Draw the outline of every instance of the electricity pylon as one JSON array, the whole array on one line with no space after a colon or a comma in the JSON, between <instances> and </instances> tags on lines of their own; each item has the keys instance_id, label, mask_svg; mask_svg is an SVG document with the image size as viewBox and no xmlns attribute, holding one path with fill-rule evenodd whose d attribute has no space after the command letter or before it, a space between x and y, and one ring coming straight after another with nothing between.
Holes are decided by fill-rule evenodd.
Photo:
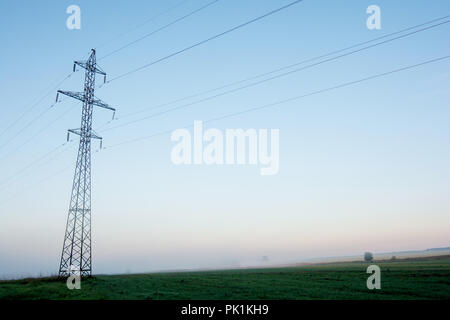
<instances>
[{"instance_id":1,"label":"electricity pylon","mask_svg":"<svg viewBox=\"0 0 450 320\"><path fill-rule=\"evenodd\" d=\"M67 139L71 133L79 135L80 139L69 209L64 240L61 257L59 271L59 276L69 276L71 270L75 270L80 272L81 276L90 276L92 273L92 252L91 229L91 139L99 139L101 144L102 138L95 133L92 129L92 125L93 105L114 111L116 110L105 103L95 98L94 94L95 86L95 78L96 74L104 75L106 82L106 73L96 66L96 53L93 48L87 62L75 61L73 71L75 72L77 65L85 70L85 77L84 92L71 92L58 90L56 101L60 93L79 100L83 102L80 128L68 130Z\"/></svg>"}]
</instances>

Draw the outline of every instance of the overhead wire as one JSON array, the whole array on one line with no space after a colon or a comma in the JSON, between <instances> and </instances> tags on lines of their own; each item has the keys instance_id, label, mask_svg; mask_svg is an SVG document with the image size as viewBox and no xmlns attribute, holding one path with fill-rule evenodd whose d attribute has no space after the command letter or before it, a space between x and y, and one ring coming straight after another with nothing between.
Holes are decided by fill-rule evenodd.
<instances>
[{"instance_id":1,"label":"overhead wire","mask_svg":"<svg viewBox=\"0 0 450 320\"><path fill-rule=\"evenodd\" d=\"M131 28L130 28L126 31L113 37L106 41L95 47L97 49L101 48L118 39L142 27L150 22L154 21L160 17L170 12L184 4L190 1L191 0L183 0L178 2L174 5L159 13L155 15L141 23Z\"/></svg>"},{"instance_id":2,"label":"overhead wire","mask_svg":"<svg viewBox=\"0 0 450 320\"><path fill-rule=\"evenodd\" d=\"M450 55L444 56L432 59L419 63L399 68L389 71L366 77L356 80L317 90L304 94L262 105L223 115L203 121L203 123L208 123L221 120L235 116L284 104L309 97L319 95L327 92L332 91L357 84L384 77L393 74L416 68L429 64L445 60L450 58ZM173 129L132 139L107 146L105 149L114 148L123 145L133 143L169 133L178 128ZM191 123L183 128L188 128L193 127Z\"/></svg>"},{"instance_id":3,"label":"overhead wire","mask_svg":"<svg viewBox=\"0 0 450 320\"><path fill-rule=\"evenodd\" d=\"M96 61L98 61L102 60L110 56L131 46L157 33L168 28L169 27L181 21L186 19L191 16L211 6L221 0L213 0L202 6L194 10L183 16L178 18L163 26L158 28L153 31L142 36L116 49L101 57Z\"/></svg>"},{"instance_id":4,"label":"overhead wire","mask_svg":"<svg viewBox=\"0 0 450 320\"><path fill-rule=\"evenodd\" d=\"M63 83L69 78L71 77L73 73L70 73L60 81L59 81L57 85L53 86L49 91L36 101L29 106L23 113L11 123L5 129L0 132L0 137L6 133L38 105L46 98L51 94ZM30 121L24 128L20 129L18 133L12 138L8 139L7 143L3 144L5 145L26 129L28 127L38 119L49 110L52 106L46 110L41 114L40 114L35 118ZM1 148L3 146L0 146L0 150Z\"/></svg>"},{"instance_id":5,"label":"overhead wire","mask_svg":"<svg viewBox=\"0 0 450 320\"><path fill-rule=\"evenodd\" d=\"M185 104L162 111L140 118L111 127L102 130L102 132L109 131L136 123L182 109L226 95L232 93L274 80L283 77L332 61L345 57L391 42L437 27L449 23L450 19L418 30L413 31L408 33L367 46L342 54L308 65L261 80L236 88L211 96Z\"/></svg>"},{"instance_id":6,"label":"overhead wire","mask_svg":"<svg viewBox=\"0 0 450 320\"><path fill-rule=\"evenodd\" d=\"M214 88L199 92L161 104L155 106L142 108L142 109L132 112L122 114L114 120L119 120L141 113L151 110L157 109L189 99L204 95L213 92L230 87L235 86L235 85L253 80L281 71L303 64L324 58L347 51L351 49L389 37L415 29L450 17L450 14L442 17L438 18L391 33L369 40L357 43L353 45L317 56L286 65L275 69L229 83Z\"/></svg>"},{"instance_id":7,"label":"overhead wire","mask_svg":"<svg viewBox=\"0 0 450 320\"><path fill-rule=\"evenodd\" d=\"M199 46L230 33L237 30L263 19L288 8L303 1L304 0L296 0L278 8L236 26L201 41L195 43L189 46L165 56L136 68L121 74L107 81L107 84L117 80L137 72L156 64L178 55Z\"/></svg>"}]
</instances>

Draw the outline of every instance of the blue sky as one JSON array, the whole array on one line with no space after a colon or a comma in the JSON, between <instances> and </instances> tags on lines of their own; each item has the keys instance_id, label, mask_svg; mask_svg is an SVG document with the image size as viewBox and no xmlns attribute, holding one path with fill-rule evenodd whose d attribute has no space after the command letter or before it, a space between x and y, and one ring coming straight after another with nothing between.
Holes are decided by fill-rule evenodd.
<instances>
[{"instance_id":1,"label":"blue sky","mask_svg":"<svg viewBox=\"0 0 450 320\"><path fill-rule=\"evenodd\" d=\"M450 54L450 25L446 24L387 44L244 90L128 126L101 132L106 149L93 153L93 259L94 273L247 265L261 264L261 256L268 256L271 263L282 263L317 257L448 246L450 221L450 152L449 101L450 61L446 60L334 91L211 123L207 127L220 128L276 128L280 130L280 172L273 176L260 176L256 166L176 166L169 160L173 144L169 133L111 148L121 142L183 127L196 121L209 119ZM94 128L115 126L125 122L123 115L265 72L447 15L450 11L449 1L344 1L306 0L288 9L165 61L103 86L95 95L118 109L117 120L107 125L112 113L98 108L94 113ZM7 127L29 107L71 72L73 60L85 59L91 48L96 48L99 58L195 9L209 1L190 0L152 21L141 24L181 1L4 1L0 3L2 49L0 53L0 82L2 101L0 112L0 131ZM18 135L19 130L51 105L56 96L52 93L0 138L0 276L56 272L62 244L77 149L77 140L60 148L43 161L17 175L22 169L65 142L67 129L79 127L81 105L69 99L57 104ZM290 1L222 0L195 15L98 62L110 79L284 5ZM381 7L382 30L368 30L366 8L374 3ZM68 30L66 9L71 3L81 7L81 30ZM82 91L83 73L78 71L58 88L63 90ZM149 111L126 119L130 121L153 113Z\"/></svg>"}]
</instances>

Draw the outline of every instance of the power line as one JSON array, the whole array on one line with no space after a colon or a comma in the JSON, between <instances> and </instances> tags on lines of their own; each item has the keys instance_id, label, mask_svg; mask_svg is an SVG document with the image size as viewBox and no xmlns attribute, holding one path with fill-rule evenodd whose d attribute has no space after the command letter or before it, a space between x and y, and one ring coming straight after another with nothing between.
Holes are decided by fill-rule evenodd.
<instances>
[{"instance_id":1,"label":"power line","mask_svg":"<svg viewBox=\"0 0 450 320\"><path fill-rule=\"evenodd\" d=\"M120 34L110 39L96 47L96 49L98 49L105 46L113 41L126 35L137 29L138 29L152 21L153 21L162 16L170 12L179 7L190 0L183 0L170 7L162 12L155 15L136 26L135 26Z\"/></svg>"},{"instance_id":2,"label":"power line","mask_svg":"<svg viewBox=\"0 0 450 320\"><path fill-rule=\"evenodd\" d=\"M4 148L7 145L18 136L27 129L35 122L38 120L43 116L57 104L59 102L55 102L48 107L42 111L35 117L31 120L23 127L18 131L10 138L4 143L1 146L0 144L0 149Z\"/></svg>"},{"instance_id":3,"label":"power line","mask_svg":"<svg viewBox=\"0 0 450 320\"><path fill-rule=\"evenodd\" d=\"M304 60L291 64L266 72L249 77L236 81L210 89L203 91L187 96L173 100L169 102L158 105L151 107L147 107L137 111L128 113L119 117L121 118L116 118L116 120L122 119L137 114L145 112L150 110L157 109L183 101L188 99L197 97L206 94L230 87L242 83L256 79L281 71L288 69L292 67L310 62L349 50L370 43L392 36L411 30L448 18L450 15L448 15L443 17L435 19L391 33L369 40L358 43L353 45L311 58Z\"/></svg>"},{"instance_id":4,"label":"power line","mask_svg":"<svg viewBox=\"0 0 450 320\"><path fill-rule=\"evenodd\" d=\"M18 175L22 172L26 170L50 155L62 147L74 141L71 138L69 141L57 146L57 147L52 149L37 159L32 161L30 164L17 171L17 172L0 183L0 188L5 184ZM52 121L40 131L34 135L28 140L23 144L16 149L15 151L16 151L28 143L44 131L51 125L59 120L67 114L76 103L75 103L71 105L70 104L69 108ZM64 149L65 151L58 153L52 160L57 157L68 149ZM7 159L12 154L10 153L7 157L2 159L3 160ZM50 160L45 163L52 161ZM100 150L96 150L96 152L98 151Z\"/></svg>"},{"instance_id":5,"label":"power line","mask_svg":"<svg viewBox=\"0 0 450 320\"><path fill-rule=\"evenodd\" d=\"M71 77L73 73L70 73L55 86L51 88L48 92L34 103L28 108L15 120L9 125L0 133L0 137L15 125L28 113L32 110L51 94L64 82L69 78ZM19 131L19 135L22 130L23 131L25 129L23 129ZM36 120L32 120L30 124L31 126L31 123L35 121ZM13 136L13 138L8 140L8 142L14 138ZM38 118L42 116L43 115L39 115Z\"/></svg>"},{"instance_id":6,"label":"power line","mask_svg":"<svg viewBox=\"0 0 450 320\"><path fill-rule=\"evenodd\" d=\"M89 59L84 63L76 62L77 65L85 69L85 74L84 89L83 93L64 91L57 91L60 93L83 102L81 118L81 128L77 129L70 129L68 132L68 140L70 133L75 134L80 136L78 153L76 162L71 195L60 262L59 273L60 276L69 276L72 265L76 265L80 270L81 276L90 276L92 273L91 207L91 139L97 139L102 140L102 138L92 131L93 111L93 107L96 106L115 112L115 109L100 100L95 98L95 80L96 74L107 76L97 65L95 49L92 49Z\"/></svg>"},{"instance_id":7,"label":"power line","mask_svg":"<svg viewBox=\"0 0 450 320\"><path fill-rule=\"evenodd\" d=\"M166 28L210 6L220 0L216 0L211 2L168 24L163 27L158 29L136 41L118 49L115 52L119 51L130 45ZM46 114L49 110L53 108L56 103L64 101L66 99L62 99L62 100L54 103L44 110L36 117L31 120L31 121L15 134L13 138L9 139L6 143L0 146L1 149L3 147L19 135L36 121ZM35 107L58 88L62 83L70 77L74 73L71 73L61 81L39 100L33 104L31 108L12 124L3 131L2 134L12 127L13 125L24 117L27 112L31 111L31 109ZM67 109L67 110L51 122L36 134L26 141L12 152L7 155L7 158L15 152L30 142L47 129L51 125L60 119L68 113L71 109ZM129 30L121 36L134 30L153 20L162 15L169 12L185 3L190 0L183 0L161 13L162 14L157 15L134 28ZM24 170L29 167L21 169ZM108 121L106 124L110 123ZM111 55L111 53L107 55Z\"/></svg>"},{"instance_id":8,"label":"power line","mask_svg":"<svg viewBox=\"0 0 450 320\"><path fill-rule=\"evenodd\" d=\"M286 5L271 11L263 15L246 22L235 27L227 30L221 33L209 38L184 49L146 65L138 68L140 70L158 62L165 60L171 57L179 54L193 48L224 35L248 25L278 12L294 5L304 0L297 0ZM52 107L50 107L35 118L31 121L23 128L11 139L10 139L4 144L0 146L0 149L9 143L13 139L15 138L26 129L33 123L38 119L44 115ZM29 111L41 102L45 98L49 95L56 89L68 78L73 74L71 73L56 86L51 90L40 100L32 106ZM137 71L139 70L134 70L108 81L108 83L126 75ZM7 128L4 133L25 115L24 113L15 123ZM219 0L216 0L202 7L203 9L210 5Z\"/></svg>"},{"instance_id":9,"label":"power line","mask_svg":"<svg viewBox=\"0 0 450 320\"><path fill-rule=\"evenodd\" d=\"M440 58L420 64L395 70L388 73L382 74L367 78L359 80L355 82L349 83L343 85L325 89L303 96L300 96L300 97L288 99L289 101L285 100L284 100L280 102L268 105L265 105L258 108L253 108L249 109L239 112L231 114L226 115L221 117L212 119L205 121L205 123L207 122L216 121L225 118L252 111L258 109L266 108L271 106L273 105L285 103L290 101L293 99L293 100L303 98L307 96L321 93L327 91L333 90L345 86L358 83L358 82L367 81L377 77L388 75L388 74L402 71L408 69L420 66L421 65L434 62L445 59L446 59L450 56L445 56L447 57ZM272 73L282 70L283 68L287 68L292 66L294 65L290 65L290 66L285 67L269 72ZM125 144L124 143L120 143L115 145L109 146L109 148L114 147L121 144ZM398 33L410 29L417 27L418 26L416 26L398 32ZM376 38L379 39L389 36L390 35L387 35L382 37ZM439 18L439 19L432 20L435 21L443 19L443 18ZM299 1L294 2L296 3L289 4L292 5L301 1L301 0ZM139 140L144 139L146 139L146 137L142 138L138 138ZM374 41L376 39L368 41L366 43ZM343 49L341 50L345 50L351 48L350 46L349 48ZM441 24L448 23L448 21L443 23ZM387 41L386 42L392 41L392 39ZM326 55L331 55L332 53L328 54ZM242 82L247 80L241 80ZM226 32L222 34L229 33L227 32ZM67 78L70 77L71 73ZM427 29L431 28L430 26L429 28L425 28ZM66 80L65 78L62 82ZM60 85L58 83L57 87ZM445 16L447 17L443 17L446 18L449 16ZM312 59L316 59L318 58L314 58ZM263 81L267 81L269 80L265 80ZM214 89L212 90L216 90L218 89ZM44 99L46 96L42 98ZM281 10L280 8L278 11ZM212 40L212 38L209 39ZM112 81L116 79L111 80ZM394 34L389 34L392 35ZM167 131L170 132L172 131ZM160 134L155 134L158 135Z\"/></svg>"},{"instance_id":10,"label":"power line","mask_svg":"<svg viewBox=\"0 0 450 320\"><path fill-rule=\"evenodd\" d=\"M255 111L288 103L309 97L346 87L365 82L397 73L440 61L450 58L450 54L442 57L436 58L412 65L407 66L400 68L359 79L354 81L348 82L319 90L313 91L309 93L289 98L260 106L250 108L240 111L213 118L202 122L204 123L208 123ZM177 128L146 136L140 137L119 143L108 146L105 149L113 148L122 145L136 142L148 139L153 137L170 133ZM193 127L191 123L183 128L188 128Z\"/></svg>"},{"instance_id":11,"label":"power line","mask_svg":"<svg viewBox=\"0 0 450 320\"><path fill-rule=\"evenodd\" d=\"M57 146L57 147L52 149L37 159L32 161L28 165L17 171L13 174L0 183L0 189L2 188L12 181L16 180L17 179L14 179L22 173L35 166L40 162L56 152L57 151L65 146L69 143L73 141L71 140L68 142L66 142ZM46 164L50 162L56 158L60 155L68 150L67 148L66 148L48 160L42 163L37 167L41 167Z\"/></svg>"},{"instance_id":12,"label":"power line","mask_svg":"<svg viewBox=\"0 0 450 320\"><path fill-rule=\"evenodd\" d=\"M320 65L329 62L369 49L412 35L449 23L450 20L443 22L420 29L389 39L355 50L336 56L296 69L283 73L255 82L236 88L208 97L189 103L185 104L152 114L148 116L131 121L115 126L107 128L102 131L107 131L130 125L139 122L162 115L194 105L214 99L219 97L245 89L273 80Z\"/></svg>"},{"instance_id":13,"label":"power line","mask_svg":"<svg viewBox=\"0 0 450 320\"><path fill-rule=\"evenodd\" d=\"M240 111L213 118L203 121L203 123L208 123L221 120L235 116L276 106L299 100L308 97L325 93L331 91L365 82L415 68L429 64L445 60L450 58L450 54L442 57L436 58L412 65L407 66L382 73L359 79L354 81L348 82L312 92L278 101L260 106L250 108ZM111 145L105 148L106 149L114 148L123 145L133 143L169 133L178 128L172 129L137 138ZM39 184L67 170L72 166L68 166L54 175L47 177L35 185ZM1 203L0 207L19 194L19 193L14 196ZM192 123L183 127L184 128L192 128Z\"/></svg>"},{"instance_id":14,"label":"power line","mask_svg":"<svg viewBox=\"0 0 450 320\"><path fill-rule=\"evenodd\" d=\"M7 131L23 118L26 114L32 110L51 94L53 94L55 90L59 88L61 84L65 82L69 78L76 72L79 70L75 70L69 74L56 85L53 87L43 96L33 104L12 123L0 133L0 137ZM60 100L62 101L57 101L51 105L46 109L39 114L34 118L26 125L15 134L15 135L2 145L1 144L0 149L2 148L14 139L41 117L45 114L58 103L64 101L65 99Z\"/></svg>"},{"instance_id":15,"label":"power line","mask_svg":"<svg viewBox=\"0 0 450 320\"><path fill-rule=\"evenodd\" d=\"M144 69L175 56L213 40L227 34L253 23L270 16L274 14L290 7L304 0L297 0L271 11L263 15L257 17L251 20L220 33L206 39L184 48L180 50L139 67L130 71L124 73L106 82L108 83L114 81L129 75Z\"/></svg>"},{"instance_id":16,"label":"power line","mask_svg":"<svg viewBox=\"0 0 450 320\"><path fill-rule=\"evenodd\" d=\"M44 132L54 124L68 114L72 109L72 107L77 103L73 103L62 113L57 117L48 123L40 130L36 133L31 136L31 137L16 148L8 153L8 154L0 160L4 161L14 154L16 152L26 145L32 141ZM59 101L62 102L63 100Z\"/></svg>"},{"instance_id":17,"label":"power line","mask_svg":"<svg viewBox=\"0 0 450 320\"><path fill-rule=\"evenodd\" d=\"M151 32L146 34L143 36L120 47L105 55L98 59L99 60L105 59L106 58L124 49L129 47L134 44L143 40L175 24L201 11L216 3L221 0L214 0L202 6L179 18L178 18L171 22Z\"/></svg>"},{"instance_id":18,"label":"power line","mask_svg":"<svg viewBox=\"0 0 450 320\"><path fill-rule=\"evenodd\" d=\"M28 108L15 120L9 125L0 133L0 137L4 134L14 126L21 120L31 111L37 106L46 98L56 90L63 83L69 78L71 77L73 73L70 73L56 85L50 89L47 93L35 102ZM57 103L53 104L35 117L26 125L16 133L13 137L9 139L2 145L0 145L0 149L1 149L8 144L18 136L36 121L46 114L46 113ZM119 36L120 37L146 24L151 21L155 20L156 18L173 10L190 0L182 0L173 6L169 8L163 12L147 20L143 23L131 29ZM105 45L107 43L103 43L100 47ZM112 38L108 43L113 40ZM175 22L171 23L174 24Z\"/></svg>"},{"instance_id":19,"label":"power line","mask_svg":"<svg viewBox=\"0 0 450 320\"><path fill-rule=\"evenodd\" d=\"M21 191L17 193L16 193L4 201L0 203L0 207L4 206L5 204L18 196L23 194L24 191L30 189L47 181L63 173L72 167L72 163L71 165L67 166L53 174L44 178L33 184L26 186L28 187L21 188Z\"/></svg>"},{"instance_id":20,"label":"power line","mask_svg":"<svg viewBox=\"0 0 450 320\"><path fill-rule=\"evenodd\" d=\"M52 149L40 157L36 159L31 162L26 166L19 170L15 173L0 183L0 187L1 189L3 185L5 185L12 180L21 173L32 167L42 160L46 158L57 151L59 149L73 142L72 138L70 140ZM49 160L39 166L40 167L50 162L68 150L66 147L63 151L58 153L53 157ZM67 114L67 113L71 109L67 110L57 118L51 123L55 122ZM96 150L97 153L100 150Z\"/></svg>"}]
</instances>

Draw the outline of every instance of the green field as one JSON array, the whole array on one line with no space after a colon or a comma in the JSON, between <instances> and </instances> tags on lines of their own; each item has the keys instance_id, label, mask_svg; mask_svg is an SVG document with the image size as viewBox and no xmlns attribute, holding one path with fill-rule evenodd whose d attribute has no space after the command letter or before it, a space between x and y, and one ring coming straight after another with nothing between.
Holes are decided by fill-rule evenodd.
<instances>
[{"instance_id":1,"label":"green field","mask_svg":"<svg viewBox=\"0 0 450 320\"><path fill-rule=\"evenodd\" d=\"M0 299L450 299L450 256L445 257L388 262L373 262L381 267L381 290L367 290L365 281L369 275L366 273L367 263L341 263L279 268L211 271L120 275L101 275L81 280L81 290L68 290L64 280L53 278L44 278L4 281L0 281Z\"/></svg>"}]
</instances>

